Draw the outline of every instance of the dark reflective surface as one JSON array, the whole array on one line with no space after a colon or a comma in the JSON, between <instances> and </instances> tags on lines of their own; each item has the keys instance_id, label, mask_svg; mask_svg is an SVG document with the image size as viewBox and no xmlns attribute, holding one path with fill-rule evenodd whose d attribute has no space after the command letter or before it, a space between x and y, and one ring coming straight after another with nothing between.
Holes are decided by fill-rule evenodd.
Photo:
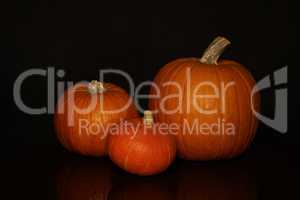
<instances>
[{"instance_id":1,"label":"dark reflective surface","mask_svg":"<svg viewBox=\"0 0 300 200\"><path fill-rule=\"evenodd\" d=\"M84 159L70 158L66 156L61 166L60 165L57 173L56 186L57 198L63 200L63 199L67 200L92 199L97 199L101 200L103 199L107 199L110 191L112 187L112 170L111 163L107 160L94 160Z\"/></svg>"},{"instance_id":2,"label":"dark reflective surface","mask_svg":"<svg viewBox=\"0 0 300 200\"><path fill-rule=\"evenodd\" d=\"M155 200L166 199L191 200L198 199L247 199L283 199L290 195L297 185L293 184L292 180L297 176L298 170L287 154L280 151L282 150L269 145L253 145L251 149L244 155L236 159L228 161L196 162L178 160L165 172L156 176L142 177L129 174L119 169L107 158L92 158L71 154L59 147L48 152L43 151L28 152L14 160L7 158L5 176L5 180L8 185L8 191L10 196L16 198L73 200L86 199L94 200L105 199L122 199L126 200L143 199L157 199Z\"/></svg>"},{"instance_id":3,"label":"dark reflective surface","mask_svg":"<svg viewBox=\"0 0 300 200\"><path fill-rule=\"evenodd\" d=\"M194 164L186 163L179 166L178 172L179 178L177 182L177 199L183 200L210 199L251 199L257 199L257 189L254 178L248 168L241 163L232 164L212 163Z\"/></svg>"}]
</instances>

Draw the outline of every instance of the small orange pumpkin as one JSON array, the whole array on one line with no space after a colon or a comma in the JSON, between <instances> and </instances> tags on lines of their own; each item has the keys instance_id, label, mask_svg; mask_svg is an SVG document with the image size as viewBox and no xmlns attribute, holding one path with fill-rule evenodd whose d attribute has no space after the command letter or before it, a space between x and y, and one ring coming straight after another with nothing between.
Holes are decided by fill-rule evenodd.
<instances>
[{"instance_id":1,"label":"small orange pumpkin","mask_svg":"<svg viewBox=\"0 0 300 200\"><path fill-rule=\"evenodd\" d=\"M89 84L79 83L69 89L59 98L54 118L54 123L58 139L67 150L85 155L98 156L102 156L106 154L106 137L108 133L109 124L117 122L121 119L134 118L138 116L138 114L129 96L122 88L110 83L104 83L93 81Z\"/></svg>"},{"instance_id":2,"label":"small orange pumpkin","mask_svg":"<svg viewBox=\"0 0 300 200\"><path fill-rule=\"evenodd\" d=\"M160 129L158 124L154 125L151 112L145 110L144 119L139 118L128 120L126 124L120 126L119 130L110 135L108 139L108 153L112 161L118 165L121 168L131 173L139 175L151 175L159 173L167 169L173 161L176 155L176 145L175 138L169 134L167 129Z\"/></svg>"},{"instance_id":3,"label":"small orange pumpkin","mask_svg":"<svg viewBox=\"0 0 300 200\"><path fill-rule=\"evenodd\" d=\"M258 122L251 110L251 103L255 110L259 110L260 104L260 98L258 93L251 95L251 90L255 85L255 81L250 73L240 64L234 61L226 60L217 60L225 48L230 42L222 37L217 37L211 44L205 52L201 59L197 58L186 58L178 59L169 63L161 69L156 76L154 81L157 87L151 87L150 94L159 98L151 98L149 102L149 109L154 112L155 121L162 123L176 123L181 127L176 136L177 141L178 153L182 158L190 160L202 160L225 159L231 158L240 155L250 144L255 134ZM190 129L195 125L199 129ZM219 130L219 134L216 133L216 126Z\"/></svg>"}]
</instances>

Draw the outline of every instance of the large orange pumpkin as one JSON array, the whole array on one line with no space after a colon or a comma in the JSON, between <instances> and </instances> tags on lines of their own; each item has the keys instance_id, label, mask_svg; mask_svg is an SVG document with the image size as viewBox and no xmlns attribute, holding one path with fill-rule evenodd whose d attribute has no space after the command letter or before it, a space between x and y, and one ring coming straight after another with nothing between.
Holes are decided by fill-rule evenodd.
<instances>
[{"instance_id":1,"label":"large orange pumpkin","mask_svg":"<svg viewBox=\"0 0 300 200\"><path fill-rule=\"evenodd\" d=\"M176 142L174 136L169 134L168 129L160 128L159 124L155 124L153 121L151 112L145 112L144 119L138 118L129 120L120 126L113 134L109 135L108 142L108 153L112 161L118 165L121 168L131 173L139 175L151 175L159 173L167 169L173 161L176 155Z\"/></svg>"},{"instance_id":2,"label":"large orange pumpkin","mask_svg":"<svg viewBox=\"0 0 300 200\"><path fill-rule=\"evenodd\" d=\"M225 48L230 42L223 37L217 37L211 44L205 52L202 58L186 58L178 59L169 63L160 70L154 81L157 86L151 88L150 94L153 95L149 102L149 109L154 112L154 117L157 122L174 123L180 127L176 135L177 141L178 152L181 157L190 160L201 160L226 159L234 157L242 153L250 144L255 134L257 126L257 120L253 114L251 108L251 102L255 110L259 110L260 102L259 94L255 94L251 96L252 89L255 85L255 81L250 73L240 64L234 61L228 60L217 60Z\"/></svg>"},{"instance_id":3,"label":"large orange pumpkin","mask_svg":"<svg viewBox=\"0 0 300 200\"><path fill-rule=\"evenodd\" d=\"M55 129L59 140L66 149L85 155L98 156L106 155L106 138L110 125L117 122L122 119L133 118L137 117L138 114L128 94L121 88L113 84L93 81L89 84L79 83L69 89L59 98L54 118Z\"/></svg>"}]
</instances>

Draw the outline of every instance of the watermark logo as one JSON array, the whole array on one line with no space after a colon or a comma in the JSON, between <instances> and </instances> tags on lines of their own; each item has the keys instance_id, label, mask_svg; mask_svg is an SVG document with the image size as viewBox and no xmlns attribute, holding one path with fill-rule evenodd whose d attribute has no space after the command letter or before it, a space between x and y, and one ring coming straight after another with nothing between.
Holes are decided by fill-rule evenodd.
<instances>
[{"instance_id":1,"label":"watermark logo","mask_svg":"<svg viewBox=\"0 0 300 200\"><path fill-rule=\"evenodd\" d=\"M189 67L186 72L186 82L184 88L178 82L172 81L166 82L161 86L156 85L154 82L148 81L143 82L138 85L135 84L132 78L128 73L115 69L108 69L99 71L99 80L103 82L106 75L111 74L117 75L123 78L128 82L129 90L128 92L130 97L129 101L133 101L139 112L145 111L139 103L139 99L158 99L159 101L159 111L167 115L195 112L196 111L202 115L208 116L217 115L222 116L222 114L227 112L226 103L227 99L226 94L235 90L236 84L234 81L215 83L208 80L200 82L196 85L191 86L192 75ZM46 69L31 69L24 72L19 75L14 84L13 94L15 103L21 111L31 115L52 114L55 112L55 96L60 96L68 88L76 88L76 84L72 82L57 81L56 79L62 79L65 75L64 70L56 70L53 66ZM257 83L252 89L251 94L251 105L252 113L263 123L281 133L286 133L288 128L288 88L275 89L275 107L274 111L275 115L274 119L269 118L256 111L254 107L253 96L260 91L271 88L272 84L271 78L274 77L274 86L280 86L288 83L288 67L286 66L274 72L272 76L268 75ZM21 96L21 91L23 83L32 76L40 76L45 77L47 84L47 106L40 108L32 108L24 103ZM73 118L74 112L79 113L86 114L95 108L96 104L103 100L96 98L92 99L91 104L86 108L77 108L74 104L74 95L70 92L69 102L68 106L68 120L72 122ZM216 123L222 126L222 132L225 132L224 127L233 135L230 131L235 131L234 124L228 124L225 119L220 118ZM161 87L165 87L172 88L173 93L167 95L161 96ZM153 90L154 94L140 94L143 88L150 86ZM132 102L127 102L127 104L117 110L110 110L106 112L121 112L127 109ZM102 129L94 125L88 128L85 122L81 124L90 131ZM195 126L201 129L205 129L206 125L199 126L199 123ZM176 102L174 107L171 107L168 101ZM216 124L209 124L208 126L216 127ZM102 113L106 111L100 105ZM152 110L154 114L158 112L158 110ZM65 112L63 108L59 113ZM213 133L213 129L207 131ZM190 131L196 133L202 131ZM89 85L87 81L85 85ZM193 88L192 92L189 88Z\"/></svg>"},{"instance_id":2,"label":"watermark logo","mask_svg":"<svg viewBox=\"0 0 300 200\"><path fill-rule=\"evenodd\" d=\"M282 133L286 133L288 128L288 90L287 88L284 88L280 89L276 89L275 92L275 112L274 110L275 115L274 119L271 119L257 112L253 107L253 103L251 103L252 107L252 110L256 117L262 122L268 126ZM288 67L286 66L278 70L273 73L274 81L274 85L277 86L288 83ZM252 96L257 92L267 89L271 87L271 79L270 75L268 75L257 83L255 87L253 88L252 92Z\"/></svg>"},{"instance_id":3,"label":"watermark logo","mask_svg":"<svg viewBox=\"0 0 300 200\"><path fill-rule=\"evenodd\" d=\"M105 139L109 135L127 135L131 139L135 139L136 135L141 133L145 135L149 134L156 135L160 134L163 135L175 135L179 134L186 135L196 135L230 136L234 136L236 132L234 124L230 122L226 122L225 120L218 119L213 123L202 122L198 119L192 120L192 122L184 119L182 124L176 123L152 123L147 125L144 121L136 122L132 122L122 119L116 122L110 123L106 126L100 123L95 122L91 122L86 119L79 119L79 123L77 125L77 130L79 130L79 135L88 135L98 136L101 140ZM151 131L147 131L149 128Z\"/></svg>"}]
</instances>

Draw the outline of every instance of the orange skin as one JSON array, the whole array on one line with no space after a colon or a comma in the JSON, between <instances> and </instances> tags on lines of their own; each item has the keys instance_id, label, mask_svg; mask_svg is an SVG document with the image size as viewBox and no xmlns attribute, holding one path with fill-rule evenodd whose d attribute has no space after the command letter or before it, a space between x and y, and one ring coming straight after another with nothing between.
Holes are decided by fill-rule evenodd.
<instances>
[{"instance_id":1,"label":"orange skin","mask_svg":"<svg viewBox=\"0 0 300 200\"><path fill-rule=\"evenodd\" d=\"M100 128L98 132L90 132L94 129L87 129L80 127L80 120L86 120L90 124L106 127L112 123L117 122L121 119L134 118L138 116L138 114L133 104L132 104L126 109L120 112L111 114L102 112L101 109L102 105L105 110L121 109L130 99L126 92L118 86L108 83L104 83L105 91L102 93L90 94L87 84L79 83L66 91L59 99L54 117L54 124L58 138L61 143L67 150L84 155L95 156L102 156L107 154L106 137L103 137L105 133L104 134ZM74 112L71 117L74 119L74 126L68 126L68 108L74 108L75 106L79 108L86 108L89 104L93 96L96 97L97 101L95 108L86 114ZM72 92L74 96L74 101L69 100ZM62 113L57 113L61 108L64 112ZM99 102L102 101L103 105ZM100 99L101 96L104 99ZM76 86L76 89L73 88Z\"/></svg>"},{"instance_id":2,"label":"orange skin","mask_svg":"<svg viewBox=\"0 0 300 200\"><path fill-rule=\"evenodd\" d=\"M162 68L156 76L154 81L158 86L160 90L160 99L151 98L149 102L149 109L153 111L159 111L154 116L155 121L162 123L176 123L181 127L185 119L191 127L193 122L196 118L202 123L211 124L216 123L219 118L223 119L228 123L232 123L235 128L235 135L229 135L197 134L195 131L191 134L185 134L180 130L176 136L177 142L177 148L179 156L188 160L202 160L229 159L237 156L244 152L254 138L258 122L251 109L251 91L255 84L255 81L250 73L239 63L232 61L222 60L215 64L205 64L200 62L198 58L183 58L171 62ZM226 91L225 96L219 98L198 98L196 101L201 108L205 108L211 110L218 109L218 113L209 115L199 112L188 102L193 102L194 98L192 94L182 94L182 102L181 106L178 101L171 99L165 101L165 108L170 110L179 107L183 111L172 114L165 114L160 108L159 104L163 98L178 91L176 87L168 86L163 86L163 84L170 81L175 81L186 91L195 91L198 84L202 82L208 81L215 85L221 91L221 82L227 83L233 81L235 84ZM213 94L212 87L203 85L195 94ZM252 98L255 111L259 111L260 105L260 97L257 92ZM190 69L191 79L189 88L187 84L186 70ZM220 111L223 97L225 100L225 112ZM156 95L155 89L151 88L150 95ZM186 108L188 105L192 109L188 112Z\"/></svg>"},{"instance_id":3,"label":"orange skin","mask_svg":"<svg viewBox=\"0 0 300 200\"><path fill-rule=\"evenodd\" d=\"M138 118L127 121L130 123L132 123L136 128L138 124L140 125L137 129L136 133L130 129L127 133L124 128L120 128L120 130L115 134L110 135L108 139L108 152L111 160L121 168L131 173L144 176L147 175L151 175L159 173L167 169L173 161L176 155L176 143L174 137L166 132L160 132L152 127L145 127L141 118Z\"/></svg>"}]
</instances>

